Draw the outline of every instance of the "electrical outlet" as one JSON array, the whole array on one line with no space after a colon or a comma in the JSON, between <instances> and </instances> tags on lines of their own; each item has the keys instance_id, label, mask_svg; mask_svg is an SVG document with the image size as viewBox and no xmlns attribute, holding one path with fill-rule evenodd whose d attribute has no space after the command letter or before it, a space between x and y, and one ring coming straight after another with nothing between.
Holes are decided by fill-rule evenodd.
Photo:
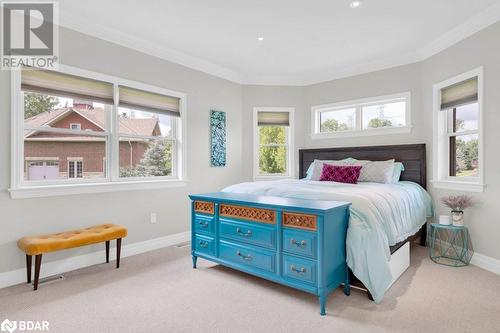
<instances>
[{"instance_id":1,"label":"electrical outlet","mask_svg":"<svg viewBox=\"0 0 500 333\"><path fill-rule=\"evenodd\" d=\"M150 216L150 223L154 224L157 223L157 214L155 213L151 213Z\"/></svg>"}]
</instances>

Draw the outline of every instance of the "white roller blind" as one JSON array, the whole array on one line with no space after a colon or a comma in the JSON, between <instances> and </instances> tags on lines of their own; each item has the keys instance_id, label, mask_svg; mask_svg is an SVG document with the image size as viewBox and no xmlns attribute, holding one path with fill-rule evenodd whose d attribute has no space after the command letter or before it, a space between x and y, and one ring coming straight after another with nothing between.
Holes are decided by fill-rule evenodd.
<instances>
[{"instance_id":1,"label":"white roller blind","mask_svg":"<svg viewBox=\"0 0 500 333\"><path fill-rule=\"evenodd\" d=\"M289 126L289 113L287 112L258 112L258 125L261 126Z\"/></svg>"},{"instance_id":2,"label":"white roller blind","mask_svg":"<svg viewBox=\"0 0 500 333\"><path fill-rule=\"evenodd\" d=\"M22 69L22 80L21 87L23 91L33 92L50 95L65 97L88 100L109 104L113 104L113 84L106 82L84 78L53 71L34 69Z\"/></svg>"},{"instance_id":3,"label":"white roller blind","mask_svg":"<svg viewBox=\"0 0 500 333\"><path fill-rule=\"evenodd\" d=\"M153 93L124 86L119 86L119 106L129 108L168 114L172 116L180 117L180 99L176 97Z\"/></svg>"},{"instance_id":4,"label":"white roller blind","mask_svg":"<svg viewBox=\"0 0 500 333\"><path fill-rule=\"evenodd\" d=\"M445 110L453 108L462 105L476 102L478 99L478 81L477 77L469 79L445 88L441 89L441 110Z\"/></svg>"}]
</instances>

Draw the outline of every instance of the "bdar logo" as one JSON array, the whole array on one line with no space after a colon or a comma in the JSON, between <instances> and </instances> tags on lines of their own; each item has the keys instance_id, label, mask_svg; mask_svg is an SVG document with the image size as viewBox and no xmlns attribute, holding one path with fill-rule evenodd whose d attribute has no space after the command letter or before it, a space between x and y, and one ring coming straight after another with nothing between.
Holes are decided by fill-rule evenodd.
<instances>
[{"instance_id":1,"label":"bdar logo","mask_svg":"<svg viewBox=\"0 0 500 333\"><path fill-rule=\"evenodd\" d=\"M17 322L8 320L10 319L5 319L0 325L0 330L2 331L6 331L10 333L13 333L17 328Z\"/></svg>"}]
</instances>

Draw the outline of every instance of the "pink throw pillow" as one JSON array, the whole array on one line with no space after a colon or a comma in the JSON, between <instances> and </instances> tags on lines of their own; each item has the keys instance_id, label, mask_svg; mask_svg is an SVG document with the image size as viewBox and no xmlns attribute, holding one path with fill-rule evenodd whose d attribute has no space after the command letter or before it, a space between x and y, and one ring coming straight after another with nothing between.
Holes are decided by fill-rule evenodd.
<instances>
[{"instance_id":1,"label":"pink throw pillow","mask_svg":"<svg viewBox=\"0 0 500 333\"><path fill-rule=\"evenodd\" d=\"M358 179L360 175L360 173L362 166L338 166L334 165L324 164L321 176L319 181L330 181L344 183L357 184Z\"/></svg>"}]
</instances>

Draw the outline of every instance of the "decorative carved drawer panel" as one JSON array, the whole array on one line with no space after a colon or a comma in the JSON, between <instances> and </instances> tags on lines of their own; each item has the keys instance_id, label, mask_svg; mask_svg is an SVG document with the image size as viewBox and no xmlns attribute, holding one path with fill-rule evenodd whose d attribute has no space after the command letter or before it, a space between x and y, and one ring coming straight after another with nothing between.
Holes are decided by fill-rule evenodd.
<instances>
[{"instance_id":1,"label":"decorative carved drawer panel","mask_svg":"<svg viewBox=\"0 0 500 333\"><path fill-rule=\"evenodd\" d=\"M214 203L210 202L199 201L195 201L194 206L194 208L195 212L209 214L214 214Z\"/></svg>"},{"instance_id":2,"label":"decorative carved drawer panel","mask_svg":"<svg viewBox=\"0 0 500 333\"><path fill-rule=\"evenodd\" d=\"M296 228L300 229L316 231L317 225L316 216L304 214L284 212L283 215L283 225L287 227Z\"/></svg>"},{"instance_id":3,"label":"decorative carved drawer panel","mask_svg":"<svg viewBox=\"0 0 500 333\"><path fill-rule=\"evenodd\" d=\"M235 205L221 204L219 211L220 216L230 217L242 219L259 222L271 224L275 224L275 212L272 210L240 206Z\"/></svg>"}]
</instances>

